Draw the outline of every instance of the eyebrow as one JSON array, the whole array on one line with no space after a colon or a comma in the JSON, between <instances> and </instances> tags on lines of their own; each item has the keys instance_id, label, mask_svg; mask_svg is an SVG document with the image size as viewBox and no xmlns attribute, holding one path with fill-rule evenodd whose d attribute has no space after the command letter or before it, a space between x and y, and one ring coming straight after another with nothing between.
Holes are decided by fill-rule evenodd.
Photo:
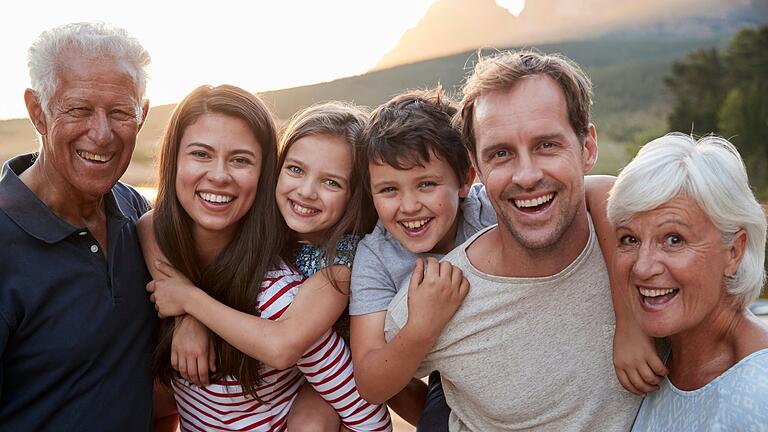
<instances>
[{"instance_id":1,"label":"eyebrow","mask_svg":"<svg viewBox=\"0 0 768 432\"><path fill-rule=\"evenodd\" d=\"M186 145L187 148L192 147L200 147L213 153L217 152L213 146L204 143L198 142L193 142ZM229 153L231 155L238 155L243 154L251 156L255 158L257 156L253 151L245 149L236 149Z\"/></svg>"},{"instance_id":2,"label":"eyebrow","mask_svg":"<svg viewBox=\"0 0 768 432\"><path fill-rule=\"evenodd\" d=\"M691 229L691 225L683 221L681 218L677 217L671 217L673 218L668 218L661 221L657 226L658 227L665 226L663 225L669 224L680 225Z\"/></svg>"}]
</instances>

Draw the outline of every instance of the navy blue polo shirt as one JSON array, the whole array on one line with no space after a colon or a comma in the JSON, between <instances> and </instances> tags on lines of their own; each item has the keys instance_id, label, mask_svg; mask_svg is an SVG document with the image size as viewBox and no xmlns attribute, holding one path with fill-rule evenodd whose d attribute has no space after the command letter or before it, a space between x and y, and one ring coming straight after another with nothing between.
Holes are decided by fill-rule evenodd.
<instances>
[{"instance_id":1,"label":"navy blue polo shirt","mask_svg":"<svg viewBox=\"0 0 768 432\"><path fill-rule=\"evenodd\" d=\"M152 429L152 378L150 368L157 318L144 287L151 277L145 267L135 227L137 220L149 207L147 201L131 188L119 183L105 196L108 230L108 252L106 258L99 244L87 229L72 226L59 218L27 188L17 176L33 163L32 154L13 158L5 163L0 178L0 431L58 430L69 431L147 431Z\"/></svg>"}]
</instances>

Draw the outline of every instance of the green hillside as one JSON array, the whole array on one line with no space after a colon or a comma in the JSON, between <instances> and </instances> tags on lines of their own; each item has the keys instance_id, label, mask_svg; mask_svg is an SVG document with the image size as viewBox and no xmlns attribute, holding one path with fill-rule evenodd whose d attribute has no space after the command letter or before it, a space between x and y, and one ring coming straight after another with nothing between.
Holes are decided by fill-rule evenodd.
<instances>
[{"instance_id":1,"label":"green hillside","mask_svg":"<svg viewBox=\"0 0 768 432\"><path fill-rule=\"evenodd\" d=\"M635 135L650 130L664 131L670 104L664 93L663 77L668 74L673 61L698 48L719 46L725 41L719 39L658 40L646 37L641 39L605 39L544 45L535 48L546 53L562 53L579 63L592 78L595 92L593 118L598 128L600 156L595 173L614 173L627 162L629 154L624 145L631 143ZM469 52L319 84L262 93L264 98L280 119L286 119L297 110L317 102L335 99L348 100L361 105L374 107L405 89L433 87L439 83L453 95L457 95L463 79L477 59L477 53ZM154 106L141 133L133 161L123 180L135 184L150 184L153 180L152 162L157 144L172 106ZM14 154L34 150L37 146L31 124L26 120L0 121L0 160L3 161Z\"/></svg>"}]
</instances>

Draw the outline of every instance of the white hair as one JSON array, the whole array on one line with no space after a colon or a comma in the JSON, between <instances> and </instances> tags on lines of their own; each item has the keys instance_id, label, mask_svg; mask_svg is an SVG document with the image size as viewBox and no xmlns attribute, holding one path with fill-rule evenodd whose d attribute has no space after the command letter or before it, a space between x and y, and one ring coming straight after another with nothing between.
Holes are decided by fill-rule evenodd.
<instances>
[{"instance_id":1,"label":"white hair","mask_svg":"<svg viewBox=\"0 0 768 432\"><path fill-rule=\"evenodd\" d=\"M730 245L736 233L742 229L746 232L747 245L736 274L725 279L726 290L737 306L745 307L758 297L765 281L766 216L750 188L744 164L736 148L726 139L714 136L707 136L696 141L692 137L677 133L672 133L656 139L643 146L634 159L623 169L611 191L608 204L608 218L613 227L627 222L636 214L654 209L680 195L688 197L696 202L720 232L723 244Z\"/></svg>"},{"instance_id":2,"label":"white hair","mask_svg":"<svg viewBox=\"0 0 768 432\"><path fill-rule=\"evenodd\" d=\"M137 100L136 119L141 121L143 103L148 75L147 68L151 60L148 52L139 42L124 29L99 22L82 22L63 25L43 32L32 44L28 51L28 64L32 89L37 96L39 102L46 114L50 115L52 111L50 104L59 82L58 74L63 55L75 52L87 58L112 59L117 60L129 67L135 86Z\"/></svg>"}]
</instances>

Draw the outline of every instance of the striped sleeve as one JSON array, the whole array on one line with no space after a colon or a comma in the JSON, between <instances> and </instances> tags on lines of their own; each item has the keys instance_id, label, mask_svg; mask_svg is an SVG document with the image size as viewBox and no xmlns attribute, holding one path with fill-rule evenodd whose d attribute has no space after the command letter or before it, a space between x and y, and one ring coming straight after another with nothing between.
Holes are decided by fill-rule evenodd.
<instances>
[{"instance_id":1,"label":"striped sleeve","mask_svg":"<svg viewBox=\"0 0 768 432\"><path fill-rule=\"evenodd\" d=\"M300 370L318 394L336 410L339 415L344 426L353 431L392 431L391 421L386 405L378 405L367 402L360 395L357 390L353 374L350 351L343 339L336 334L333 330L329 330L302 356L297 365Z\"/></svg>"}]
</instances>

